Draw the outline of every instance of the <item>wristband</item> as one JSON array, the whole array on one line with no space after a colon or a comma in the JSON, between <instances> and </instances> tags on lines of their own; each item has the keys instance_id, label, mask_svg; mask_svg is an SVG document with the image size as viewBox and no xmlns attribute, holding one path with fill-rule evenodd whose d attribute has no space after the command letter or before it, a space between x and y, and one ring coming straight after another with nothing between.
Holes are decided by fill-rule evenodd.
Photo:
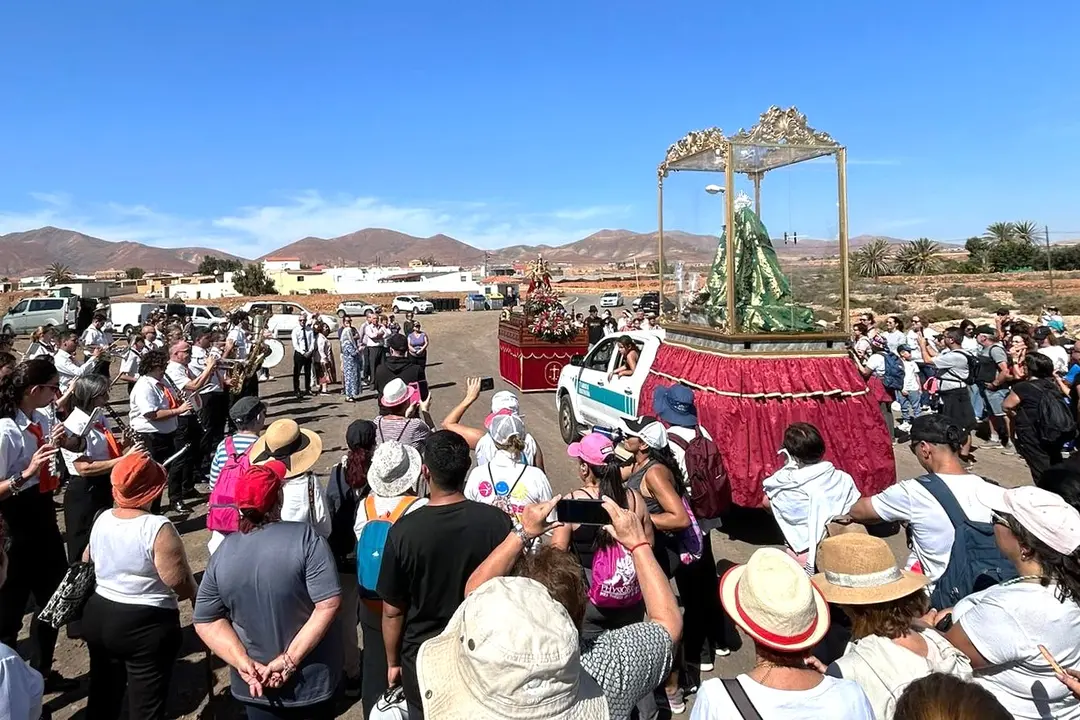
<instances>
[{"instance_id":1,"label":"wristband","mask_svg":"<svg viewBox=\"0 0 1080 720\"><path fill-rule=\"evenodd\" d=\"M649 544L646 540L642 542L637 544L631 547L629 551L631 555L638 549L642 547L649 547Z\"/></svg>"}]
</instances>

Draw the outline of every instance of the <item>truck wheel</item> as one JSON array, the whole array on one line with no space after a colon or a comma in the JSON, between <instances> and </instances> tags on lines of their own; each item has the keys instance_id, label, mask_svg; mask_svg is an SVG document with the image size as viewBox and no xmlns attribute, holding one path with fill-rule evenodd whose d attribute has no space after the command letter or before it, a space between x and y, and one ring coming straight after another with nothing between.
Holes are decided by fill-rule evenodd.
<instances>
[{"instance_id":1,"label":"truck wheel","mask_svg":"<svg viewBox=\"0 0 1080 720\"><path fill-rule=\"evenodd\" d=\"M560 398L559 409L559 425L561 437L567 445L578 441L580 438L579 426L570 400L568 394L564 393Z\"/></svg>"},{"instance_id":2,"label":"truck wheel","mask_svg":"<svg viewBox=\"0 0 1080 720\"><path fill-rule=\"evenodd\" d=\"M13 329L11 325L4 325L2 330L3 334L8 335L14 335L14 333Z\"/></svg>"},{"instance_id":3,"label":"truck wheel","mask_svg":"<svg viewBox=\"0 0 1080 720\"><path fill-rule=\"evenodd\" d=\"M122 329L122 333L126 336L130 336L130 335L133 331L134 328L130 325L124 325Z\"/></svg>"}]
</instances>

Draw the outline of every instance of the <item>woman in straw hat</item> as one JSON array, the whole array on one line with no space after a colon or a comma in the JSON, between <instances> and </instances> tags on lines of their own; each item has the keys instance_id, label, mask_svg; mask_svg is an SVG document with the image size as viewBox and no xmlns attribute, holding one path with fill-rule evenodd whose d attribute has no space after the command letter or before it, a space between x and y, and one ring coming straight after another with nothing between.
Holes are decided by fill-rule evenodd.
<instances>
[{"instance_id":1,"label":"woman in straw hat","mask_svg":"<svg viewBox=\"0 0 1080 720\"><path fill-rule=\"evenodd\" d=\"M87 712L89 718L118 718L126 688L128 699L128 717L139 720L164 718L169 685L182 639L178 606L178 600L194 600L198 587L193 576L180 537L169 519L149 512L153 503L162 494L167 482L166 470L144 453L126 454L113 468L111 478L115 508L102 513L94 523L83 559L94 562L96 588L86 604L81 627L90 654L90 685Z\"/></svg>"},{"instance_id":2,"label":"woman in straw hat","mask_svg":"<svg viewBox=\"0 0 1080 720\"><path fill-rule=\"evenodd\" d=\"M313 431L301 428L293 419L283 419L272 422L262 437L255 441L248 452L251 465L261 465L276 459L285 466L281 519L287 521L306 522L312 525L321 537L328 538L331 533L330 515L322 485L311 469L318 460L322 451L322 438Z\"/></svg>"},{"instance_id":3,"label":"woman in straw hat","mask_svg":"<svg viewBox=\"0 0 1080 720\"><path fill-rule=\"evenodd\" d=\"M865 694L855 682L822 675L808 666L807 660L828 629L830 617L827 603L801 567L783 551L773 548L761 548L754 553L747 564L731 568L720 580L720 595L723 608L755 644L756 662L752 670L733 679L711 679L700 685L691 720L716 720L734 718L752 718L755 712L763 718L814 718L818 720L874 720L873 710Z\"/></svg>"},{"instance_id":4,"label":"woman in straw hat","mask_svg":"<svg viewBox=\"0 0 1080 720\"><path fill-rule=\"evenodd\" d=\"M898 568L888 544L882 539L864 534L848 533L823 540L819 548L817 564L820 571L812 580L828 602L841 608L851 621L852 639L843 656L829 667L828 674L853 680L863 688L879 720L892 719L898 697L910 682L934 672L946 673L964 678L971 677L970 661L941 635L918 620L929 608L925 576Z\"/></svg>"}]
</instances>

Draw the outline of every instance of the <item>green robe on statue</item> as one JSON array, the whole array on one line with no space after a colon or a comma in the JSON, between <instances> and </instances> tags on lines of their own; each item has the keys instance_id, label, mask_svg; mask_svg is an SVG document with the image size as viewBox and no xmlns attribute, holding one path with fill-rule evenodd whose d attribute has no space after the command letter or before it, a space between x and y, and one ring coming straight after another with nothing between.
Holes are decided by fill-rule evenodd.
<instances>
[{"instance_id":1,"label":"green robe on statue","mask_svg":"<svg viewBox=\"0 0 1080 720\"><path fill-rule=\"evenodd\" d=\"M737 326L731 330L738 333L812 331L819 329L813 323L813 313L810 308L793 304L789 282L781 270L776 254L764 225L750 206L747 199L739 198L736 203L734 245L735 249L735 290ZM726 271L726 238L721 238L706 286L709 293L706 309L709 324L726 328L727 296L725 279Z\"/></svg>"}]
</instances>

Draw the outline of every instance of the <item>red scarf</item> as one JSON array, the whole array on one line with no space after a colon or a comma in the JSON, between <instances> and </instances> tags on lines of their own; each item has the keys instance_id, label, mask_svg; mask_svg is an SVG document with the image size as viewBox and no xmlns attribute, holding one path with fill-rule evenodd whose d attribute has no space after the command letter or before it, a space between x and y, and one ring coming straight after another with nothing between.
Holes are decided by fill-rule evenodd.
<instances>
[{"instance_id":1,"label":"red scarf","mask_svg":"<svg viewBox=\"0 0 1080 720\"><path fill-rule=\"evenodd\" d=\"M59 478L53 475L50 471L51 462L44 462L40 468L38 478L39 488L39 492L44 493L51 493L59 487ZM36 422L30 422L27 428L37 441L37 446L39 449L48 442L40 424Z\"/></svg>"},{"instance_id":2,"label":"red scarf","mask_svg":"<svg viewBox=\"0 0 1080 720\"><path fill-rule=\"evenodd\" d=\"M109 460L121 457L122 453L120 444L113 433L102 423L98 423L96 427L103 435L107 444L109 452Z\"/></svg>"},{"instance_id":3,"label":"red scarf","mask_svg":"<svg viewBox=\"0 0 1080 720\"><path fill-rule=\"evenodd\" d=\"M157 385L162 391L168 404L168 409L173 409L178 408L180 404L169 388L161 381L157 381Z\"/></svg>"}]
</instances>

